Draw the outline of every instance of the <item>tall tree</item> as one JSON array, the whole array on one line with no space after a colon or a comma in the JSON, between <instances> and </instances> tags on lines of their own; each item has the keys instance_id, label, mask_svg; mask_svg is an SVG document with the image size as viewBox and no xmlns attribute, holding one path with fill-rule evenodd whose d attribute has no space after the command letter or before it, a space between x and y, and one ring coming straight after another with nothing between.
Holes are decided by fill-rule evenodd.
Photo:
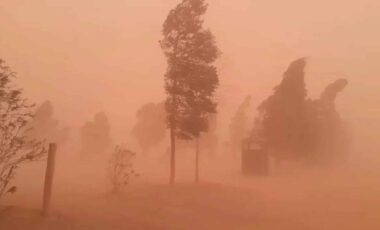
<instances>
[{"instance_id":1,"label":"tall tree","mask_svg":"<svg viewBox=\"0 0 380 230\"><path fill-rule=\"evenodd\" d=\"M28 136L28 128L27 126L33 116L33 106L29 104L22 94L22 90L15 87L14 82L16 76L7 65L6 66L4 61L0 59L0 144L0 199L7 191L14 192L16 188L15 186L8 190L10 183L15 176L16 171L20 166L23 163L40 159L46 152L42 141L34 140Z\"/></svg>"},{"instance_id":2,"label":"tall tree","mask_svg":"<svg viewBox=\"0 0 380 230\"><path fill-rule=\"evenodd\" d=\"M82 126L81 131L82 154L88 154L95 155L104 153L109 149L111 140L110 135L110 125L107 117L105 113L99 111L94 117L93 121L87 122Z\"/></svg>"},{"instance_id":3,"label":"tall tree","mask_svg":"<svg viewBox=\"0 0 380 230\"><path fill-rule=\"evenodd\" d=\"M307 95L305 87L304 76L304 71L306 64L305 59L298 59L291 64L285 73L282 82L274 89L275 93L262 103L259 108L259 115L256 120L251 136L251 138L264 144L272 153L276 160L293 160L315 165L327 165L333 163L341 162L348 152L348 140L349 136L345 124L341 119L339 114L335 108L335 100L338 94L347 86L348 82L344 79L340 79L328 85L317 100L306 99Z\"/></svg>"},{"instance_id":4,"label":"tall tree","mask_svg":"<svg viewBox=\"0 0 380 230\"><path fill-rule=\"evenodd\" d=\"M207 67L210 71L202 72L195 72L189 76L189 80L192 82L189 86L189 91L186 97L186 107L184 115L183 113L183 118L179 124L181 137L188 139L194 139L196 144L195 163L195 180L197 184L199 181L199 162L200 148L199 141L201 133L209 131L209 115L216 112L216 107L217 105L213 98L216 89L218 85L218 78L216 68L212 66L197 66L203 68Z\"/></svg>"},{"instance_id":5,"label":"tall tree","mask_svg":"<svg viewBox=\"0 0 380 230\"><path fill-rule=\"evenodd\" d=\"M39 105L36 110L34 116L29 125L32 129L33 128L30 134L33 137L39 139L43 139L48 141L60 143L64 143L67 139L69 134L69 130L67 127L63 128L59 128L59 122L54 117L54 107L50 101L46 101Z\"/></svg>"},{"instance_id":6,"label":"tall tree","mask_svg":"<svg viewBox=\"0 0 380 230\"><path fill-rule=\"evenodd\" d=\"M307 122L306 121L306 100L307 92L305 86L304 75L304 71L306 64L306 60L302 58L291 63L284 75L281 82L274 90L274 94L267 99L260 105L259 110L261 113L263 125L263 134L267 145L275 155L277 160L286 159L285 160L302 158L307 142L304 140Z\"/></svg>"},{"instance_id":7,"label":"tall tree","mask_svg":"<svg viewBox=\"0 0 380 230\"><path fill-rule=\"evenodd\" d=\"M142 106L138 111L136 115L137 117L137 122L132 131L132 133L138 141L141 148L145 154L150 149L160 144L165 137L166 133L166 129L165 118L166 117L165 104L163 103L149 103Z\"/></svg>"},{"instance_id":8,"label":"tall tree","mask_svg":"<svg viewBox=\"0 0 380 230\"><path fill-rule=\"evenodd\" d=\"M160 43L167 60L168 66L165 78L165 86L167 94L167 100L168 126L170 130L171 150L171 161L170 182L174 184L175 176L175 159L176 137L189 138L194 138L198 140L200 133L208 129L206 119L208 113L215 112L216 104L212 101L212 97L218 82L217 72L215 67L211 65L216 59L218 55L218 50L212 33L208 30L203 28L203 21L202 17L207 10L207 5L204 0L182 0L169 14L164 23L162 32L163 38Z\"/></svg>"},{"instance_id":9,"label":"tall tree","mask_svg":"<svg viewBox=\"0 0 380 230\"><path fill-rule=\"evenodd\" d=\"M243 139L247 137L249 133L248 124L248 115L247 113L251 105L251 97L247 96L242 103L241 103L232 119L231 123L229 127L230 135L230 144L233 151L235 151L239 149L243 140Z\"/></svg>"}]
</instances>

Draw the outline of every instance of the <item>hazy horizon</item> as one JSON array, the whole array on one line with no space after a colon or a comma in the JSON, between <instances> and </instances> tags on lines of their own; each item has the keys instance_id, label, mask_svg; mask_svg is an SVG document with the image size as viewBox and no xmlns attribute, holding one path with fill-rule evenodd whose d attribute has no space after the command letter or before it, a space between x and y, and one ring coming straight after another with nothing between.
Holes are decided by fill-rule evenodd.
<instances>
[{"instance_id":1,"label":"hazy horizon","mask_svg":"<svg viewBox=\"0 0 380 230\"><path fill-rule=\"evenodd\" d=\"M52 101L61 124L77 128L90 119L99 111L105 111L111 122L113 135L116 140L129 143L131 128L135 120L135 113L143 103L164 101L163 79L166 63L158 42L161 38L161 28L167 14L178 2L174 0L113 0L105 2L82 1L40 1L4 0L0 5L0 24L3 35L0 39L0 55L18 74L18 81L32 101L40 103L46 100ZM205 22L215 35L222 55L218 63L221 83L217 93L222 129L226 129L232 115L245 96L252 95L252 112L261 101L271 94L274 86L278 84L288 64L299 57L309 57L306 78L307 88L311 97L316 99L326 85L341 77L349 79L349 88L339 98L337 105L343 117L358 130L357 135L372 139L380 111L376 107L380 93L377 89L378 80L374 77L380 74L379 59L379 46L380 33L375 30L380 21L380 16L377 12L380 2L368 0L357 3L353 1L306 2L297 0L282 2L241 0L233 2L210 0Z\"/></svg>"}]
</instances>

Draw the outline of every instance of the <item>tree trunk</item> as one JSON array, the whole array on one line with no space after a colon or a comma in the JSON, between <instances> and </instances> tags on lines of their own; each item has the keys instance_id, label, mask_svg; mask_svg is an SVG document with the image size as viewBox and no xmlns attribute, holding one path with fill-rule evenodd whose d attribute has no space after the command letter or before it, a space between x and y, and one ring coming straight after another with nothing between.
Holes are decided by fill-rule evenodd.
<instances>
[{"instance_id":1,"label":"tree trunk","mask_svg":"<svg viewBox=\"0 0 380 230\"><path fill-rule=\"evenodd\" d=\"M196 140L196 148L195 163L195 181L198 185L199 181L199 137L197 137Z\"/></svg>"},{"instance_id":2,"label":"tree trunk","mask_svg":"<svg viewBox=\"0 0 380 230\"><path fill-rule=\"evenodd\" d=\"M176 142L174 128L170 128L170 132L171 148L170 165L170 184L174 184L175 182L175 163L176 157L175 159Z\"/></svg>"}]
</instances>

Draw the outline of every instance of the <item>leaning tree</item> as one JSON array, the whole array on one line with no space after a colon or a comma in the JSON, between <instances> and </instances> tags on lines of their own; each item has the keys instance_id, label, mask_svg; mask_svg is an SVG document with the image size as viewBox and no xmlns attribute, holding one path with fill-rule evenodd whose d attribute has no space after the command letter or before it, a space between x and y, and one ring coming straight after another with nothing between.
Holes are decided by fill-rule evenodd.
<instances>
[{"instance_id":1,"label":"leaning tree","mask_svg":"<svg viewBox=\"0 0 380 230\"><path fill-rule=\"evenodd\" d=\"M14 83L16 75L5 63L3 60L0 60L0 198L7 192L15 192L16 187L10 184L14 178L17 170L20 166L20 164L40 159L45 154L45 149L43 143L40 141L32 140L28 134L28 124L33 116L33 106L24 97L21 89L17 88Z\"/></svg>"},{"instance_id":2,"label":"leaning tree","mask_svg":"<svg viewBox=\"0 0 380 230\"><path fill-rule=\"evenodd\" d=\"M182 0L169 14L163 26L163 38L160 43L165 55L167 59L168 66L165 78L165 86L167 94L167 99L166 104L171 140L171 171L170 182L173 183L175 176L175 157L176 137L192 139L196 139L197 143L201 132L207 131L207 120L210 113L216 112L216 104L213 100L214 93L218 84L218 77L216 69L213 65L218 56L219 52L213 35L209 30L204 28L202 16L207 12L207 5L204 0ZM198 160L198 150L197 155Z\"/></svg>"},{"instance_id":3,"label":"leaning tree","mask_svg":"<svg viewBox=\"0 0 380 230\"><path fill-rule=\"evenodd\" d=\"M256 119L254 128L251 134L251 138L261 142L271 153L278 163L284 160L324 166L343 162L347 156L349 149L348 147L350 136L345 123L341 118L335 107L335 100L339 93L347 86L348 82L346 79L339 79L327 86L318 100L312 100L308 98L305 83L305 68L307 63L305 59L301 58L291 63L284 76L280 84L274 89L274 93L263 102L259 108L259 115Z\"/></svg>"},{"instance_id":4,"label":"leaning tree","mask_svg":"<svg viewBox=\"0 0 380 230\"><path fill-rule=\"evenodd\" d=\"M266 146L271 149L277 161L303 158L306 149L308 141L306 138L308 137L306 128L308 124L307 121L306 105L307 91L305 85L305 68L307 63L305 57L292 62L286 71L280 84L275 87L273 95L269 97L260 105L259 110L262 122L262 134L265 140Z\"/></svg>"}]
</instances>

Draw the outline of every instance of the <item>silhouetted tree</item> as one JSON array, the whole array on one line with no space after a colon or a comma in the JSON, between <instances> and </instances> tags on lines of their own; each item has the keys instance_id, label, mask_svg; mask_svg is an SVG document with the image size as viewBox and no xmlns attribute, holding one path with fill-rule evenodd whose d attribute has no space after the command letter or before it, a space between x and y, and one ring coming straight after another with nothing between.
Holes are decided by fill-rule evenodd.
<instances>
[{"instance_id":1,"label":"silhouetted tree","mask_svg":"<svg viewBox=\"0 0 380 230\"><path fill-rule=\"evenodd\" d=\"M219 140L217 132L217 116L214 112L214 114L210 114L208 117L208 129L201 137L200 143L207 148L210 154L211 155L215 155L217 150Z\"/></svg>"},{"instance_id":2,"label":"silhouetted tree","mask_svg":"<svg viewBox=\"0 0 380 230\"><path fill-rule=\"evenodd\" d=\"M345 88L348 83L346 79L340 79L327 86L318 100L314 100L306 99L307 94L306 92L304 78L304 71L306 63L305 59L300 59L293 62L285 73L281 84L275 88L275 93L262 103L259 108L259 116L257 117L251 137L256 140L260 140L272 153L277 160L301 160L310 164L324 165L332 163L341 162L348 152L349 135L345 124L340 117L339 113L335 110L335 100L338 94Z\"/></svg>"},{"instance_id":3,"label":"silhouetted tree","mask_svg":"<svg viewBox=\"0 0 380 230\"><path fill-rule=\"evenodd\" d=\"M0 59L0 198L7 192L12 193L16 191L16 187L14 186L7 191L9 184L15 176L16 171L22 163L41 159L46 151L43 144L41 141L33 140L28 136L28 130L27 126L33 116L33 105L29 104L22 94L22 90L15 87L14 82L16 75L8 66L6 66L4 61Z\"/></svg>"},{"instance_id":4,"label":"silhouetted tree","mask_svg":"<svg viewBox=\"0 0 380 230\"><path fill-rule=\"evenodd\" d=\"M166 125L165 120L166 116L165 105L164 103L149 103L142 106L138 111L136 115L137 119L137 122L132 131L132 133L138 141L143 153L146 153L150 149L160 144L165 137L166 133Z\"/></svg>"},{"instance_id":5,"label":"silhouetted tree","mask_svg":"<svg viewBox=\"0 0 380 230\"><path fill-rule=\"evenodd\" d=\"M83 125L81 129L81 133L82 153L87 155L88 154L94 155L107 153L106 152L110 146L111 139L110 136L110 127L108 119L104 112L100 112L95 115L93 121L87 122Z\"/></svg>"},{"instance_id":6,"label":"silhouetted tree","mask_svg":"<svg viewBox=\"0 0 380 230\"><path fill-rule=\"evenodd\" d=\"M215 112L215 103L212 102L212 96L218 82L216 68L210 65L217 58L218 50L215 44L214 38L210 31L203 28L203 22L202 17L205 13L207 9L207 5L204 0L182 0L169 14L164 23L162 32L164 37L160 42L162 48L167 59L168 66L165 78L165 86L167 94L166 106L168 117L168 125L170 130L171 150L171 165L170 182L173 183L175 178L175 159L176 135L185 138L194 137L198 139L200 132L207 130L207 126L206 117L208 113Z\"/></svg>"},{"instance_id":7,"label":"silhouetted tree","mask_svg":"<svg viewBox=\"0 0 380 230\"><path fill-rule=\"evenodd\" d=\"M247 137L249 134L248 121L248 117L247 113L251 105L251 97L247 96L238 108L235 114L232 119L231 123L229 127L230 137L230 144L231 150L236 151L240 149L243 139Z\"/></svg>"},{"instance_id":8,"label":"silhouetted tree","mask_svg":"<svg viewBox=\"0 0 380 230\"><path fill-rule=\"evenodd\" d=\"M301 58L291 63L284 76L281 82L274 90L274 94L264 101L259 108L261 118L262 116L263 128L262 133L268 148L273 152L277 160L284 159L298 159L302 158L308 144L308 141L305 140L307 129L306 102L307 90L306 92L304 77L304 71L306 64L305 58Z\"/></svg>"},{"instance_id":9,"label":"silhouetted tree","mask_svg":"<svg viewBox=\"0 0 380 230\"><path fill-rule=\"evenodd\" d=\"M69 133L69 128L65 127L66 128L60 128L59 123L54 117L54 107L50 101L46 101L36 108L35 114L29 125L29 126L33 128L30 134L34 138L46 140L50 142L63 143L67 140Z\"/></svg>"},{"instance_id":10,"label":"silhouetted tree","mask_svg":"<svg viewBox=\"0 0 380 230\"><path fill-rule=\"evenodd\" d=\"M346 79L339 79L328 85L322 93L319 99L314 101L309 102L309 117L311 117L311 126L310 130L313 130L312 136L313 138L311 153L309 161L314 164L320 164L324 165L333 163L342 162L348 151L349 141L348 142L349 136L346 125L335 108L335 101L338 94L347 86L348 82Z\"/></svg>"},{"instance_id":11,"label":"silhouetted tree","mask_svg":"<svg viewBox=\"0 0 380 230\"><path fill-rule=\"evenodd\" d=\"M194 85L190 85L189 92L186 98L186 109L183 115L183 119L179 124L181 137L187 139L195 139L196 145L195 176L195 180L198 184L199 180L199 151L200 153L199 139L202 132L207 132L209 128L209 114L216 113L216 104L213 100L213 96L216 89L218 85L218 79L215 67L210 67L211 72L200 73L200 75L195 74L189 76L192 80ZM198 80L195 78L199 78L197 83L194 81ZM206 78L210 78L207 81Z\"/></svg>"}]
</instances>

